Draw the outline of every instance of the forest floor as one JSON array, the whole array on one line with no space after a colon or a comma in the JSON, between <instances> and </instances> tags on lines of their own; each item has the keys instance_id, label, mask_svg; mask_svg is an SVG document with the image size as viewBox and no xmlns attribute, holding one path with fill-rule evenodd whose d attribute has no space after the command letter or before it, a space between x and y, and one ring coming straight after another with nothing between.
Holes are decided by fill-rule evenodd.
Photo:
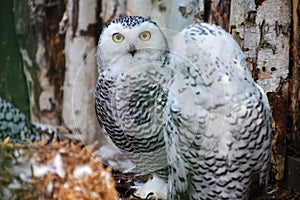
<instances>
[{"instance_id":1,"label":"forest floor","mask_svg":"<svg viewBox=\"0 0 300 200\"><path fill-rule=\"evenodd\" d=\"M0 142L0 178L0 197L6 199L57 199L61 200L72 199L95 199L90 197L98 196L96 199L128 200L138 200L133 194L135 190L134 186L143 183L147 181L147 177L139 175L135 173L124 173L116 167L111 166L118 162L124 164L123 166L131 167L125 159L116 156L113 151L106 148L104 152L100 150L95 150L96 144L86 146L81 143L74 143L70 141L55 141L45 145L44 142L32 143L29 145L10 144L8 141ZM277 184L271 179L270 184L265 195L254 199L263 200L296 200L300 199L300 193L294 191L287 188L285 184ZM102 157L110 158L115 157L115 159L105 161Z\"/></svg>"},{"instance_id":2,"label":"forest floor","mask_svg":"<svg viewBox=\"0 0 300 200\"><path fill-rule=\"evenodd\" d=\"M135 198L133 195L134 191L133 187L135 182L139 182L143 181L145 182L147 178L145 177L135 177L135 174L131 173L126 173L126 174L116 170L112 170L112 174L116 182L116 186L117 190L119 193L120 200L139 200L139 198ZM276 183L269 185L267 189L268 192L264 195L260 197L252 199L261 200L299 200L300 198L300 193L287 188L284 184L274 184Z\"/></svg>"}]
</instances>

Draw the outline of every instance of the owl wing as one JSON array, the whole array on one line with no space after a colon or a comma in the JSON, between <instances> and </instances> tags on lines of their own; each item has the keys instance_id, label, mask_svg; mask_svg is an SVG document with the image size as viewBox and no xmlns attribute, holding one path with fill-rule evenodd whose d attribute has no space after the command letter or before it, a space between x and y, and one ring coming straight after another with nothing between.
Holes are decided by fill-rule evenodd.
<instances>
[{"instance_id":1,"label":"owl wing","mask_svg":"<svg viewBox=\"0 0 300 200\"><path fill-rule=\"evenodd\" d=\"M201 199L230 198L245 199L249 194L251 180L254 173L260 174L262 180L266 180L270 155L271 135L270 120L271 114L266 97L260 87L256 85L249 74L245 60L245 56L231 36L219 27L207 24L190 25L174 38L170 48L171 49L169 67L176 71L174 81L170 88L169 96L166 108L167 122L165 134L165 138L167 149L167 156L170 167L168 199Z\"/></svg>"}]
</instances>

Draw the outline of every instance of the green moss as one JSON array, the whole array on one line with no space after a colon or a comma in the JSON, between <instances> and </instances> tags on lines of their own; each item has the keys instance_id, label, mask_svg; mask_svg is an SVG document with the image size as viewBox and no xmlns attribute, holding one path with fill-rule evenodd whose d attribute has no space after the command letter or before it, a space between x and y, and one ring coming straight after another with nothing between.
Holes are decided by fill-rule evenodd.
<instances>
[{"instance_id":1,"label":"green moss","mask_svg":"<svg viewBox=\"0 0 300 200\"><path fill-rule=\"evenodd\" d=\"M23 73L21 57L19 51L16 38L13 8L13 0L2 0L0 8L0 70L0 96L10 101L20 109L24 113L29 117L29 104L27 88L24 73Z\"/></svg>"}]
</instances>

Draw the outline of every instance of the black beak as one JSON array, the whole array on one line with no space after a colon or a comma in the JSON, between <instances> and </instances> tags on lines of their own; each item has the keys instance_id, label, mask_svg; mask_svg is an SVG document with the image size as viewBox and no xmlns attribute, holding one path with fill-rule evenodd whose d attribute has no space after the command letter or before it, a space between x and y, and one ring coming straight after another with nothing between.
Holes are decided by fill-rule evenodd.
<instances>
[{"instance_id":1,"label":"black beak","mask_svg":"<svg viewBox=\"0 0 300 200\"><path fill-rule=\"evenodd\" d=\"M137 50L134 45L130 45L128 52L129 53L133 56L131 57L134 57L134 55L137 51Z\"/></svg>"}]
</instances>

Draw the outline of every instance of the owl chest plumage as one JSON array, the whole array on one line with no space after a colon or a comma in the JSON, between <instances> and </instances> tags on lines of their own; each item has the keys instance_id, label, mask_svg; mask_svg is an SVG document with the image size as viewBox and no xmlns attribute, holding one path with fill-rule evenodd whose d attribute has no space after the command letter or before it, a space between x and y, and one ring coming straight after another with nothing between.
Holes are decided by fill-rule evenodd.
<instances>
[{"instance_id":1,"label":"owl chest plumage","mask_svg":"<svg viewBox=\"0 0 300 200\"><path fill-rule=\"evenodd\" d=\"M167 99L167 92L160 83L159 77L164 76L157 74L157 67L161 67L161 62L154 64L149 63L141 65L138 60L135 64L133 61L118 62L118 67L115 62L113 67L109 68L113 70L117 68L119 69L123 63L126 69L128 62L134 66L124 71L118 70L117 75L115 72L105 71L99 75L96 91L96 109L99 120L104 127L110 138L119 149L121 149L145 174L149 171L159 171L162 166L166 167L167 165L165 146L163 135L163 129L164 125L163 116L163 112Z\"/></svg>"}]
</instances>

